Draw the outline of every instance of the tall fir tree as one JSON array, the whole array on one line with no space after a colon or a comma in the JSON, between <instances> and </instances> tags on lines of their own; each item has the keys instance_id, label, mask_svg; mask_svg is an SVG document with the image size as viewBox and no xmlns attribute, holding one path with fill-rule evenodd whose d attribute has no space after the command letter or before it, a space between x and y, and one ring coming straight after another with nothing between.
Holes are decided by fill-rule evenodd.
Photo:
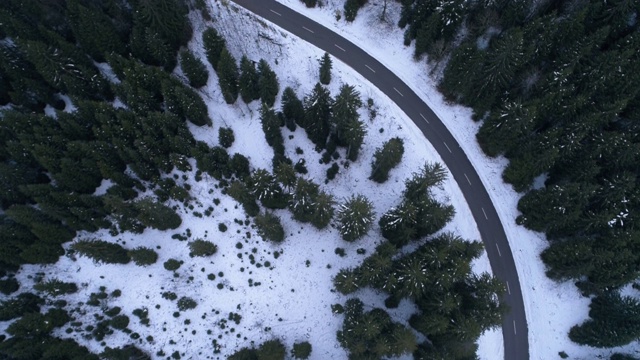
<instances>
[{"instance_id":1,"label":"tall fir tree","mask_svg":"<svg viewBox=\"0 0 640 360\"><path fill-rule=\"evenodd\" d=\"M332 62L330 55L326 52L325 53L318 63L320 63L319 74L319 80L321 84L327 85L331 82L331 78Z\"/></svg>"},{"instance_id":2,"label":"tall fir tree","mask_svg":"<svg viewBox=\"0 0 640 360\"><path fill-rule=\"evenodd\" d=\"M382 183L388 180L389 171L400 163L404 152L403 140L397 137L391 139L384 143L382 147L378 148L373 155L374 159L372 162L372 171L369 179L379 183Z\"/></svg>"},{"instance_id":3,"label":"tall fir tree","mask_svg":"<svg viewBox=\"0 0 640 360\"><path fill-rule=\"evenodd\" d=\"M220 55L217 68L219 80L219 83L222 93L224 99L227 104L233 104L237 100L238 94L238 80L239 76L238 71L238 67L235 59L228 51L225 46L221 52Z\"/></svg>"},{"instance_id":4,"label":"tall fir tree","mask_svg":"<svg viewBox=\"0 0 640 360\"><path fill-rule=\"evenodd\" d=\"M180 59L181 67L188 80L190 85L195 88L199 88L203 86L208 82L209 74L204 63L191 51L187 49L188 50L183 50L180 54Z\"/></svg>"},{"instance_id":5,"label":"tall fir tree","mask_svg":"<svg viewBox=\"0 0 640 360\"><path fill-rule=\"evenodd\" d=\"M337 213L337 220L339 224L339 231L343 239L351 242L357 240L365 235L369 230L374 220L375 214L373 210L373 203L361 194L353 195L342 204L339 207Z\"/></svg>"},{"instance_id":6,"label":"tall fir tree","mask_svg":"<svg viewBox=\"0 0 640 360\"><path fill-rule=\"evenodd\" d=\"M319 83L317 83L312 91L304 100L305 115L304 126L302 126L306 131L309 138L318 148L323 149L325 145L330 132L330 122L332 115L332 110L333 100L328 90Z\"/></svg>"},{"instance_id":7,"label":"tall fir tree","mask_svg":"<svg viewBox=\"0 0 640 360\"><path fill-rule=\"evenodd\" d=\"M282 99L282 111L285 118L285 124L289 130L294 131L296 128L296 124L302 128L305 116L305 112L304 107L302 102L297 96L296 92L290 87L286 87L283 92Z\"/></svg>"},{"instance_id":8,"label":"tall fir tree","mask_svg":"<svg viewBox=\"0 0 640 360\"><path fill-rule=\"evenodd\" d=\"M263 103L270 107L271 107L275 104L275 100L279 91L279 85L277 77L275 73L271 68L269 64L263 59L261 59L258 64L257 70L258 74L258 85L260 97Z\"/></svg>"},{"instance_id":9,"label":"tall fir tree","mask_svg":"<svg viewBox=\"0 0 640 360\"><path fill-rule=\"evenodd\" d=\"M260 98L259 77L257 70L256 72L255 64L245 55L243 55L240 62L240 73L239 82L240 94L244 102L248 104L249 103Z\"/></svg>"},{"instance_id":10,"label":"tall fir tree","mask_svg":"<svg viewBox=\"0 0 640 360\"><path fill-rule=\"evenodd\" d=\"M226 42L224 38L218 33L216 29L209 27L203 33L202 38L206 56L209 62L212 66L214 70L218 71L218 67L221 55L223 51L226 47Z\"/></svg>"}]
</instances>

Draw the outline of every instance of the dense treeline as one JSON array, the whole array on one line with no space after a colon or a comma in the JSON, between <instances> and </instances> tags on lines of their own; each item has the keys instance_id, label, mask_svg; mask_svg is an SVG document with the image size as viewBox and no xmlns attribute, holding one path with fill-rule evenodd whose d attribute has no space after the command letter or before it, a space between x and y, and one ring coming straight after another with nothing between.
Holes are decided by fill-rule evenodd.
<instances>
[{"instance_id":1,"label":"dense treeline","mask_svg":"<svg viewBox=\"0 0 640 360\"><path fill-rule=\"evenodd\" d=\"M638 24L640 2L630 0L602 1L477 1L403 0L400 27L405 28L405 45L415 43L415 56L427 54L431 61L447 60L440 88L447 98L472 107L475 120L483 120L477 138L484 151L491 156L505 155L510 161L502 177L518 191L525 193L517 206L522 214L515 220L530 229L547 233L550 247L541 254L550 277L557 280L574 280L585 295L594 294L607 299L615 298L617 289L636 280L640 274L640 231L636 225L640 207L640 36ZM572 330L572 340L601 347L614 343L603 339L619 330L618 339L636 339L640 333L635 326L622 326L615 322L607 322L607 330L585 336L586 329ZM623 301L619 306L605 309L612 317L615 310L631 304ZM534 180L542 174L545 185L534 187ZM584 325L594 329L596 318Z\"/></svg>"},{"instance_id":2,"label":"dense treeline","mask_svg":"<svg viewBox=\"0 0 640 360\"><path fill-rule=\"evenodd\" d=\"M184 172L191 169L188 158L208 156L210 150L205 144L196 143L185 121L201 126L211 124L205 104L195 91L170 74L178 63L177 53L191 38L192 30L186 15L191 4L182 0L109 0L105 1L71 0L28 2L9 0L3 2L0 11L0 104L5 106L0 117L0 207L0 266L3 276L25 263L55 263L64 252L62 244L73 239L78 231L110 230L112 234L125 231L138 233L149 227L163 230L177 228L182 221L174 209L163 203L171 198L181 202L190 200L188 189L163 176L176 168ZM71 340L59 340L50 336L50 331L67 323L70 318L63 304L43 314L39 310L42 300L26 292L0 305L6 320L19 317L7 330L11 337L0 344L2 357L21 359L99 358ZM140 247L129 251L112 243L97 240L74 243L71 250L103 262L126 263L132 259L141 266L154 263L158 257L153 250ZM186 50L180 59L183 71L194 87L203 86L203 64ZM54 280L33 287L38 291L52 296L78 291L75 284ZM146 357L139 349L128 346L121 349L105 349L104 358ZM3 292L10 293L19 289L10 280L3 280ZM104 194L95 193L106 178L111 184ZM153 190L154 196L138 197L145 190Z\"/></svg>"}]
</instances>

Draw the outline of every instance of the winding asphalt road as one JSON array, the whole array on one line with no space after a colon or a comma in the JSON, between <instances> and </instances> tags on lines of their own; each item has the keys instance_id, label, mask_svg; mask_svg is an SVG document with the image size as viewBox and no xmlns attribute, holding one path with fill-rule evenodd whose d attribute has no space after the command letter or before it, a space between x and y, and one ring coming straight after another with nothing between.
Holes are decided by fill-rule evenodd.
<instances>
[{"instance_id":1,"label":"winding asphalt road","mask_svg":"<svg viewBox=\"0 0 640 360\"><path fill-rule=\"evenodd\" d=\"M403 82L392 72L371 56L354 44L329 29L273 0L231 0L239 5L336 57L354 69L382 91L404 111L416 124L443 159L459 186L470 208L479 230L487 252L494 275L506 284L507 290L502 300L509 306L510 312L505 316L502 324L505 353L505 360L529 360L528 332L524 305L516 268L507 238L500 220L489 196L476 171L464 152L449 131L431 109Z\"/></svg>"}]
</instances>

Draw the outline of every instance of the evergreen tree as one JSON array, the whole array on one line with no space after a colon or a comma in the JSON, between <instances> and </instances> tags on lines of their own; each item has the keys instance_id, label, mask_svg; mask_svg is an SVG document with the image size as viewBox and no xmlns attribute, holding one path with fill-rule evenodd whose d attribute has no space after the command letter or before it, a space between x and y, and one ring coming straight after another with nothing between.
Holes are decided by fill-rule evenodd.
<instances>
[{"instance_id":1,"label":"evergreen tree","mask_svg":"<svg viewBox=\"0 0 640 360\"><path fill-rule=\"evenodd\" d=\"M267 144L275 149L279 148L283 148L284 140L283 140L280 128L280 120L277 115L275 111L267 106L267 104L263 103L261 108L260 115L260 119L267 143Z\"/></svg>"},{"instance_id":2,"label":"evergreen tree","mask_svg":"<svg viewBox=\"0 0 640 360\"><path fill-rule=\"evenodd\" d=\"M257 360L284 360L286 353L286 348L279 339L273 339L265 342L261 344L257 352Z\"/></svg>"},{"instance_id":3,"label":"evergreen tree","mask_svg":"<svg viewBox=\"0 0 640 360\"><path fill-rule=\"evenodd\" d=\"M315 199L315 208L313 211L313 215L311 219L311 224L318 229L322 229L326 227L330 222L333 217L334 213L334 206L335 202L333 196L323 191L320 191Z\"/></svg>"},{"instance_id":4,"label":"evergreen tree","mask_svg":"<svg viewBox=\"0 0 640 360\"><path fill-rule=\"evenodd\" d=\"M251 175L247 183L248 187L255 197L260 200L265 207L272 209L282 209L287 207L288 201L286 194L274 176L264 169L256 169Z\"/></svg>"},{"instance_id":5,"label":"evergreen tree","mask_svg":"<svg viewBox=\"0 0 640 360\"><path fill-rule=\"evenodd\" d=\"M148 197L137 201L134 205L138 212L138 218L142 224L160 230L175 229L181 225L182 221L179 215L171 208Z\"/></svg>"},{"instance_id":6,"label":"evergreen tree","mask_svg":"<svg viewBox=\"0 0 640 360\"><path fill-rule=\"evenodd\" d=\"M71 0L66 2L67 10L67 14L75 37L77 41L84 50L87 53L98 62L104 62L104 54L112 52L123 55L126 49L125 43L126 39L122 39L117 29L111 19L97 6L85 6L78 0Z\"/></svg>"},{"instance_id":7,"label":"evergreen tree","mask_svg":"<svg viewBox=\"0 0 640 360\"><path fill-rule=\"evenodd\" d=\"M142 0L135 3L135 21L148 28L162 38L166 40L168 44L175 52L181 45L185 45L190 40L192 33L192 29L187 17L188 9L185 4L177 0L159 0L155 1L149 0Z\"/></svg>"},{"instance_id":8,"label":"evergreen tree","mask_svg":"<svg viewBox=\"0 0 640 360\"><path fill-rule=\"evenodd\" d=\"M625 345L638 338L638 334L640 331L640 305L637 300L630 297L623 297L616 293L610 293L606 295L594 298L590 306L589 316L592 318L581 325L572 327L569 333L571 340L580 344L592 346L600 348L607 347L612 347Z\"/></svg>"},{"instance_id":9,"label":"evergreen tree","mask_svg":"<svg viewBox=\"0 0 640 360\"><path fill-rule=\"evenodd\" d=\"M362 105L360 96L353 86L347 85L341 85L340 92L336 97L332 109L332 113L333 131L338 145L347 147L347 158L352 161L356 161L366 133L365 126L363 122L359 120L359 115L357 111Z\"/></svg>"},{"instance_id":10,"label":"evergreen tree","mask_svg":"<svg viewBox=\"0 0 640 360\"><path fill-rule=\"evenodd\" d=\"M279 91L279 86L276 74L270 67L268 63L263 59L261 59L258 64L257 70L258 74L258 85L260 98L261 98L263 103L270 107L274 105L277 95Z\"/></svg>"},{"instance_id":11,"label":"evergreen tree","mask_svg":"<svg viewBox=\"0 0 640 360\"><path fill-rule=\"evenodd\" d=\"M326 85L327 85L331 82L331 78L332 62L330 55L326 52L325 53L320 61L319 78L320 83Z\"/></svg>"},{"instance_id":12,"label":"evergreen tree","mask_svg":"<svg viewBox=\"0 0 640 360\"><path fill-rule=\"evenodd\" d=\"M255 197L251 193L247 186L243 182L237 181L233 181L227 190L227 194L233 198L240 203L243 207L245 211L248 216L256 216L260 213L260 208L256 202Z\"/></svg>"},{"instance_id":13,"label":"evergreen tree","mask_svg":"<svg viewBox=\"0 0 640 360\"><path fill-rule=\"evenodd\" d=\"M219 83L224 99L227 104L234 104L238 95L238 69L235 58L224 47L220 54L217 68L219 79Z\"/></svg>"},{"instance_id":14,"label":"evergreen tree","mask_svg":"<svg viewBox=\"0 0 640 360\"><path fill-rule=\"evenodd\" d=\"M370 179L378 183L382 183L388 180L388 175L389 171L400 163L404 151L403 140L397 137L391 139L384 143L382 147L377 149L374 154L374 159L372 162L372 170Z\"/></svg>"},{"instance_id":15,"label":"evergreen tree","mask_svg":"<svg viewBox=\"0 0 640 360\"><path fill-rule=\"evenodd\" d=\"M309 138L318 148L322 149L325 147L328 136L330 132L330 121L332 114L332 108L333 100L328 90L323 87L320 83L317 83L311 93L304 100L305 117L304 122L304 126L301 125L306 131Z\"/></svg>"},{"instance_id":16,"label":"evergreen tree","mask_svg":"<svg viewBox=\"0 0 640 360\"><path fill-rule=\"evenodd\" d=\"M260 98L259 74L256 70L254 62L248 59L246 55L243 55L240 62L240 71L239 84L240 94L244 102L248 104L249 103Z\"/></svg>"},{"instance_id":17,"label":"evergreen tree","mask_svg":"<svg viewBox=\"0 0 640 360\"><path fill-rule=\"evenodd\" d=\"M295 92L291 87L286 87L283 92L282 99L282 111L285 118L285 124L290 131L295 131L297 123L301 128L305 118L305 112L304 107L302 101L300 101Z\"/></svg>"},{"instance_id":18,"label":"evergreen tree","mask_svg":"<svg viewBox=\"0 0 640 360\"><path fill-rule=\"evenodd\" d=\"M283 241L285 237L285 233L280 221L280 218L271 212L259 213L255 218L255 222L259 235L263 238L272 242L279 243Z\"/></svg>"},{"instance_id":19,"label":"evergreen tree","mask_svg":"<svg viewBox=\"0 0 640 360\"><path fill-rule=\"evenodd\" d=\"M344 203L339 206L337 213L337 220L339 224L339 231L343 239L347 241L354 241L365 235L369 230L374 219L373 205L365 196L358 194L360 195L353 195Z\"/></svg>"},{"instance_id":20,"label":"evergreen tree","mask_svg":"<svg viewBox=\"0 0 640 360\"><path fill-rule=\"evenodd\" d=\"M92 239L90 240L81 240L74 242L70 248L79 254L90 258L97 262L100 262L112 264L126 264L131 260L127 251L119 245L101 240Z\"/></svg>"},{"instance_id":21,"label":"evergreen tree","mask_svg":"<svg viewBox=\"0 0 640 360\"><path fill-rule=\"evenodd\" d=\"M206 85L209 75L207 70L203 62L198 58L188 49L184 50L180 53L180 61L183 73L185 74L188 80L190 85L195 88L199 88Z\"/></svg>"},{"instance_id":22,"label":"evergreen tree","mask_svg":"<svg viewBox=\"0 0 640 360\"><path fill-rule=\"evenodd\" d=\"M213 28L209 27L203 33L202 38L206 56L209 62L212 66L214 70L218 71L218 67L221 56L224 49L226 49L226 42L224 38Z\"/></svg>"},{"instance_id":23,"label":"evergreen tree","mask_svg":"<svg viewBox=\"0 0 640 360\"><path fill-rule=\"evenodd\" d=\"M303 178L298 178L296 183L294 192L293 192L289 202L289 207L295 219L302 222L309 222L313 219L316 205L315 201L319 193L319 186L311 181Z\"/></svg>"},{"instance_id":24,"label":"evergreen tree","mask_svg":"<svg viewBox=\"0 0 640 360\"><path fill-rule=\"evenodd\" d=\"M359 8L363 6L368 0L346 0L344 6L344 12L345 18L347 22L351 22L354 21L357 15Z\"/></svg>"},{"instance_id":25,"label":"evergreen tree","mask_svg":"<svg viewBox=\"0 0 640 360\"><path fill-rule=\"evenodd\" d=\"M220 127L218 137L219 143L222 147L227 148L231 147L235 139L234 133L232 129L230 128Z\"/></svg>"},{"instance_id":26,"label":"evergreen tree","mask_svg":"<svg viewBox=\"0 0 640 360\"><path fill-rule=\"evenodd\" d=\"M180 82L174 79L168 79L163 81L161 86L162 92L165 102L166 109L178 116L183 120L187 120L197 126L211 125L211 120L208 115L208 110L206 105L202 99L193 89L189 88Z\"/></svg>"},{"instance_id":27,"label":"evergreen tree","mask_svg":"<svg viewBox=\"0 0 640 360\"><path fill-rule=\"evenodd\" d=\"M312 351L312 347L310 343L305 341L305 342L298 343L294 343L292 351L292 356L296 359L308 359Z\"/></svg>"}]
</instances>

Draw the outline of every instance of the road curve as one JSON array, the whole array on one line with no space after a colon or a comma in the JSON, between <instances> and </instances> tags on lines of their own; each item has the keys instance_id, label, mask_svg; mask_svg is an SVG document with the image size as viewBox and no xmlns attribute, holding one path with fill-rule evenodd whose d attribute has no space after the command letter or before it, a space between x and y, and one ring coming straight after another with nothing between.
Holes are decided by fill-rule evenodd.
<instances>
[{"instance_id":1,"label":"road curve","mask_svg":"<svg viewBox=\"0 0 640 360\"><path fill-rule=\"evenodd\" d=\"M502 300L509 306L510 312L505 316L502 324L505 360L529 360L528 331L523 300L517 272L510 247L501 222L490 198L476 171L464 152L446 127L430 108L403 82L393 73L374 58L354 44L327 28L273 0L232 0L232 1L332 55L347 64L381 90L413 120L442 158L461 190L476 222L487 252L494 275L506 284L507 290Z\"/></svg>"}]
</instances>

